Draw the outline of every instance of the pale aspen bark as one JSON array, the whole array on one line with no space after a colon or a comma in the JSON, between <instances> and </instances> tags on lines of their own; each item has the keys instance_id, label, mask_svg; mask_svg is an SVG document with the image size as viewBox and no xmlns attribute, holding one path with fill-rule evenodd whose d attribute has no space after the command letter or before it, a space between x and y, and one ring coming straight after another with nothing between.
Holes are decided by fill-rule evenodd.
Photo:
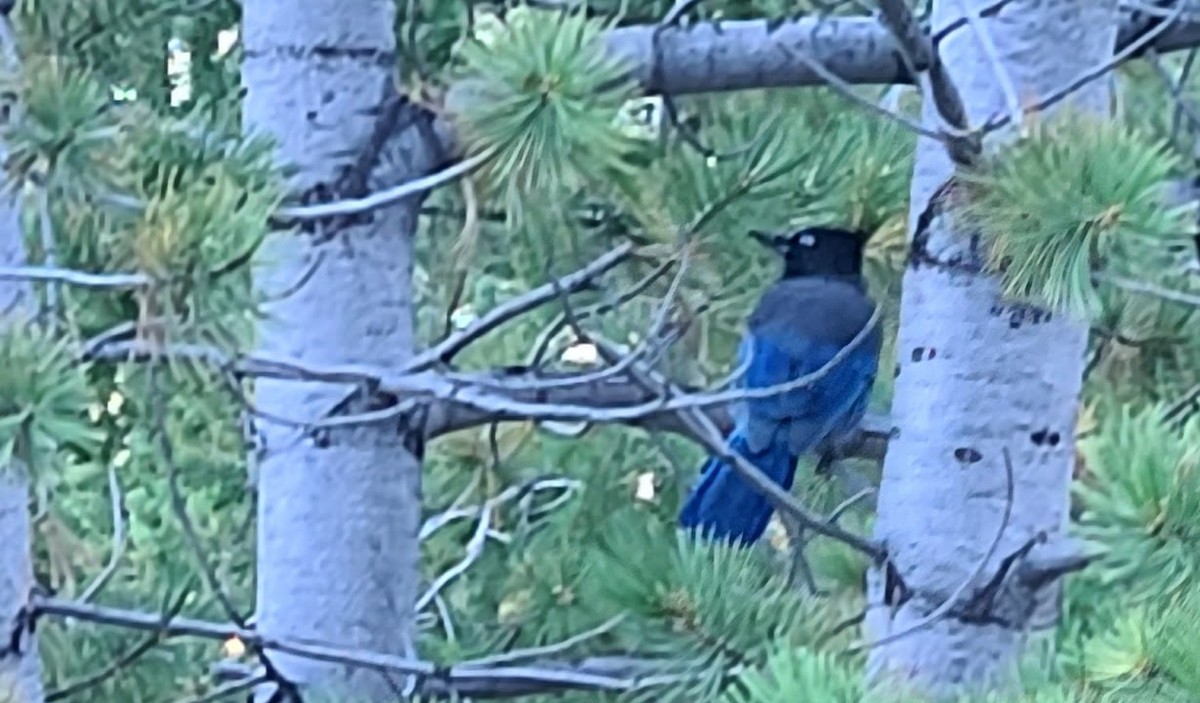
<instances>
[{"instance_id":1,"label":"pale aspen bark","mask_svg":"<svg viewBox=\"0 0 1200 703\"><path fill-rule=\"evenodd\" d=\"M418 567L421 508L419 444L411 447L392 420L313 434L259 420L263 448L259 460L257 627L265 633L400 655L410 651ZM312 192L320 184L330 189L366 148L376 124L384 91L396 72L393 0L250 0L244 4L245 129L270 133L280 144L278 159L298 169L288 185L290 193ZM412 241L420 198L412 198L353 224L325 225L316 233L297 230L273 233L261 252L255 287L275 299L266 306L268 317L260 326L261 350L314 363L360 363L396 368L413 354ZM348 671L329 664L276 655L272 658L287 678L307 688L362 703L397 700L404 681L365 670ZM261 380L254 391L258 407L268 413L305 422L321 418L349 391L347 387ZM374 189L418 176L431 166L426 145L411 126L397 131L368 186Z\"/></svg>"},{"instance_id":2,"label":"pale aspen bark","mask_svg":"<svg viewBox=\"0 0 1200 703\"><path fill-rule=\"evenodd\" d=\"M26 605L34 585L32 561L32 533L30 517L30 480L24 466L15 462L7 466L0 466L0 701L12 700L21 703L40 703L43 699L42 672L36 638L27 632L20 640L20 652L3 654L22 608ZM0 266L17 266L25 263L26 259L19 219L19 207L10 195L0 196ZM7 327L23 320L31 313L32 295L27 284L19 281L0 281L0 326Z\"/></svg>"},{"instance_id":3,"label":"pale aspen bark","mask_svg":"<svg viewBox=\"0 0 1200 703\"><path fill-rule=\"evenodd\" d=\"M872 651L868 670L875 681L892 677L944 698L968 688L1000 687L1009 682L1031 631L1054 622L1059 582L1022 589L1018 572L1011 574L994 603L971 597L1000 570L1001 560L1044 533L1050 546L1035 547L1030 556L1052 553L1060 544L1067 524L1076 417L1088 330L1084 322L1001 299L997 278L982 272L978 238L943 215L919 222L935 193L954 172L943 145L921 138L913 180L911 232L924 228L904 276L892 417L897 432L889 445L878 504L877 538L885 542L894 572L880 566L869 571L867 639L875 640L907 631L935 611L974 573L998 534L1008 500L1003 451L1011 452L1014 470L1012 514L994 555L946 617ZM959 31L940 46L942 59L959 90L972 126L1009 110L1001 80L1009 81L1022 101L1051 94L1112 56L1118 17L1116 0L1015 0L998 17L980 22L996 48L991 58L974 30ZM1109 109L1109 82L1099 79L1067 101L1081 109L1102 113ZM960 17L964 7L984 8L987 0L937 0L934 13L935 30ZM925 104L925 123L937 128L933 105ZM1013 135L1010 131L989 138L986 149Z\"/></svg>"}]
</instances>

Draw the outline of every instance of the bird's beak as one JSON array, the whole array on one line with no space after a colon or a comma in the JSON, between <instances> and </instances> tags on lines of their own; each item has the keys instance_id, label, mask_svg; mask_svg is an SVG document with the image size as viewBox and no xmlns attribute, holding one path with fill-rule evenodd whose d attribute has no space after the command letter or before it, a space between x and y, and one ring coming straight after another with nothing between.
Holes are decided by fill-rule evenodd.
<instances>
[{"instance_id":1,"label":"bird's beak","mask_svg":"<svg viewBox=\"0 0 1200 703\"><path fill-rule=\"evenodd\" d=\"M754 239L761 244L781 254L785 253L787 248L787 238L783 236L767 232L756 230L751 230L749 234Z\"/></svg>"}]
</instances>

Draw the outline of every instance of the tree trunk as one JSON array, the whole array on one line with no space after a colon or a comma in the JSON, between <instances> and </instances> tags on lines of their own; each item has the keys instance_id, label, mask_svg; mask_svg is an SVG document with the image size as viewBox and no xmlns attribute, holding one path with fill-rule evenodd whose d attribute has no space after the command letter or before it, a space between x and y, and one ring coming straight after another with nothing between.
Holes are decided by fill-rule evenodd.
<instances>
[{"instance_id":1,"label":"tree trunk","mask_svg":"<svg viewBox=\"0 0 1200 703\"><path fill-rule=\"evenodd\" d=\"M413 609L418 581L418 533L421 516L419 443L406 442L392 420L308 433L259 419L257 628L265 633L395 654L408 653L412 639ZM395 94L394 0L248 0L244 5L245 129L270 133L278 140L280 162L297 167L287 187L294 194L332 193L332 199L361 196L365 190L421 175L431 164L429 149L416 128L376 130L382 96ZM255 286L271 299L260 332L260 350L316 363L357 363L396 368L413 354L412 247L419 197L359 219L273 233L264 247ZM326 691L340 700L395 701L405 682L377 673L268 653L286 679L308 689ZM321 418L351 389L340 386L261 380L254 389L258 408L265 413L305 422ZM345 176L363 162L376 176L365 183ZM384 148L368 146L375 132L401 134Z\"/></svg>"},{"instance_id":2,"label":"tree trunk","mask_svg":"<svg viewBox=\"0 0 1200 703\"><path fill-rule=\"evenodd\" d=\"M17 460L8 466L0 465L0 638L0 701L12 700L24 703L39 703L43 700L42 671L36 640L31 633L26 633L19 641L20 651L15 653L7 651L10 635L21 610L27 603L34 584L32 562L32 534L29 507L30 483L24 466ZM19 266L26 262L18 205L8 193L0 197L0 266ZM7 327L32 312L30 305L32 301L27 283L17 281L0 281L0 327Z\"/></svg>"},{"instance_id":3,"label":"tree trunk","mask_svg":"<svg viewBox=\"0 0 1200 703\"><path fill-rule=\"evenodd\" d=\"M867 664L871 678L902 682L941 698L971 688L1002 688L1009 683L1030 630L1054 624L1060 581L1043 584L1008 578L994 602L972 596L1003 568L1000 562L1043 532L1054 545L1066 529L1076 419L1088 329L1082 321L1002 300L997 279L978 269L984 255L970 231L936 214L921 237L903 279L893 416L897 434L888 448L879 500L876 536L885 542L891 563L869 571L867 636L872 642L891 635L897 639L874 648ZM1001 80L1010 80L1022 103L1051 94L1112 57L1117 25L1116 0L1014 0L997 16L956 32L940 46L941 58L960 91L973 127L1009 110ZM912 185L912 232L922 227L920 216L954 170L941 143L921 138ZM1012 514L995 551L948 613L921 629L902 636L945 603L977 571L1001 529L1008 491L1003 452L1010 452L1014 469ZM990 0L934 0L934 29L947 26L969 7L976 11L993 4ZM1099 79L1069 100L1082 110L1109 111L1109 82ZM997 49L991 59L978 37L981 26ZM938 128L933 106L925 104L925 125ZM1010 132L990 139L987 146L1012 137Z\"/></svg>"}]
</instances>

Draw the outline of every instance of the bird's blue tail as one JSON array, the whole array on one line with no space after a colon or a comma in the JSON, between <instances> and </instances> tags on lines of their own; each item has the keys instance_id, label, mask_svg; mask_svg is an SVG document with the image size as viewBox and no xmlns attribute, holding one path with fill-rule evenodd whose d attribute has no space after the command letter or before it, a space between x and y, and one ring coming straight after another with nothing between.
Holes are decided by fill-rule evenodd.
<instances>
[{"instance_id":1,"label":"bird's blue tail","mask_svg":"<svg viewBox=\"0 0 1200 703\"><path fill-rule=\"evenodd\" d=\"M739 476L734 468L718 458L710 457L703 466L700 479L688 497L679 515L679 522L684 529L696 531L712 539L748 543L756 542L763 534L774 510L767 498ZM727 438L727 446L734 452L741 454L785 490L790 490L794 479L798 457L791 452L786 441L780 437L760 453L752 453L744 436L736 431Z\"/></svg>"}]
</instances>

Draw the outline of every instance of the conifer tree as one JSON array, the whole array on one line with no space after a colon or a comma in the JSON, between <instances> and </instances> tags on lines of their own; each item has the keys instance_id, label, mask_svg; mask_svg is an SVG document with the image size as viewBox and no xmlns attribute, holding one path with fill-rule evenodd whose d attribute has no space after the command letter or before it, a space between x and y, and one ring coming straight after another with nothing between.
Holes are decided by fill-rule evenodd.
<instances>
[{"instance_id":1,"label":"conifer tree","mask_svg":"<svg viewBox=\"0 0 1200 703\"><path fill-rule=\"evenodd\" d=\"M460 3L433 0L309 3L31 0L13 9L7 42L21 59L4 72L6 188L17 208L0 225L0 344L0 611L15 637L0 637L0 700L214 700L216 695L372 702L397 699L656 700L696 702L1200 700L1196 525L1200 436L1200 302L1194 198L1167 187L1194 179L1198 122L1191 50L1200 40L1192 1L1132 7L1084 0L786 3L770 0ZM777 266L744 234L824 222L869 232L866 269L888 343L860 447L828 468L805 461L764 545L738 549L691 540L674 527L679 501L729 421L734 351L750 306Z\"/></svg>"}]
</instances>

